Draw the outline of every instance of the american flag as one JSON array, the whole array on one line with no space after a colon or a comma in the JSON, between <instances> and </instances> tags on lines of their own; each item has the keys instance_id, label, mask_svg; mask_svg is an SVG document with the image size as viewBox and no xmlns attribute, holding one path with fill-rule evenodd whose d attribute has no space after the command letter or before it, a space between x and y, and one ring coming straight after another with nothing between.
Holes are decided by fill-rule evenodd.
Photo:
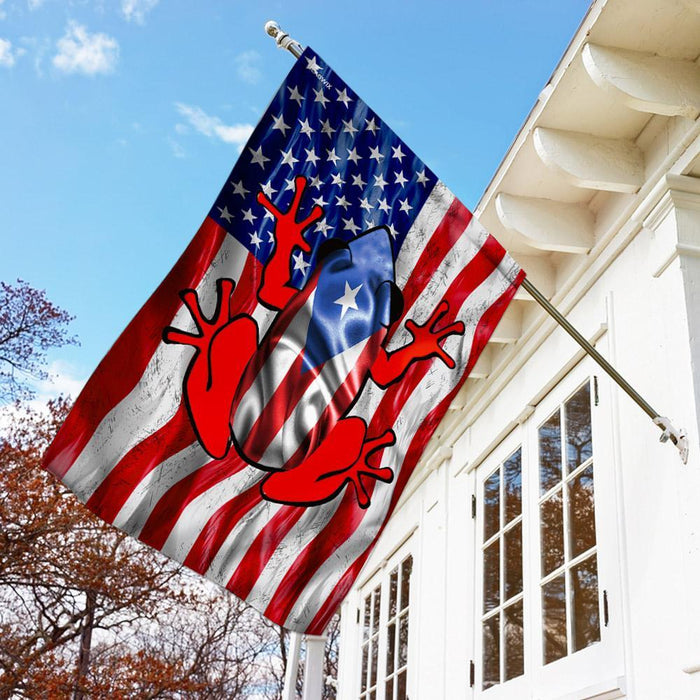
<instances>
[{"instance_id":1,"label":"american flag","mask_svg":"<svg viewBox=\"0 0 700 700\"><path fill-rule=\"evenodd\" d=\"M322 631L355 580L394 509L430 437L468 375L525 274L425 164L392 131L313 51L307 49L291 70L249 140L203 224L175 266L118 339L89 380L45 458L45 467L61 479L99 516L233 592L285 628L317 634ZM294 328L315 295L344 318L358 310L360 282L347 282L340 295L319 283L319 258L327 240L340 241L358 252L372 229L383 232L395 283L403 298L403 310L379 338L389 355L414 341L416 325L432 324L437 315L455 330L440 339L440 350L409 364L396 382L381 385L368 376L358 376L359 358L373 330L358 344L338 350L331 398L310 407L304 398L332 361L307 374L304 391L276 391L290 376L283 356L270 360L287 327ZM211 456L193 425L185 383L195 353L186 342L164 342L164 338L198 338L203 325L218 315L253 320L263 341L246 368L248 390L264 364L272 387L247 402L243 417L231 418L234 441L255 443L256 458L245 459L246 449L228 449L224 456ZM341 389L349 398L339 410L341 420L362 419L369 438L392 434L373 454L375 478L363 477L353 486L348 482L326 501L299 506L265 497L261 484L271 474L256 467L264 455L284 470L321 446L308 436L314 431L322 438L339 420L334 402ZM290 302L282 313L259 300L265 268L279 245L275 210L286 212L297 205L297 222L321 208L323 215L304 231L305 245L292 248L287 270Z\"/></svg>"}]
</instances>

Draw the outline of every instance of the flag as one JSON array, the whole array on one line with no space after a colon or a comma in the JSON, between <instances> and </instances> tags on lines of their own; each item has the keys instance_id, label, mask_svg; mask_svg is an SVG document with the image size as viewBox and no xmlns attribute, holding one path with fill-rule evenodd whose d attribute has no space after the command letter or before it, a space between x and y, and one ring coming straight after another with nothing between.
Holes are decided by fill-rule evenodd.
<instances>
[{"instance_id":1,"label":"flag","mask_svg":"<svg viewBox=\"0 0 700 700\"><path fill-rule=\"evenodd\" d=\"M48 451L43 463L100 517L233 592L283 627L320 634L358 575L396 505L432 434L471 370L525 274L426 165L396 135L313 51L307 49L291 70L260 121L194 239L97 368Z\"/></svg>"}]
</instances>

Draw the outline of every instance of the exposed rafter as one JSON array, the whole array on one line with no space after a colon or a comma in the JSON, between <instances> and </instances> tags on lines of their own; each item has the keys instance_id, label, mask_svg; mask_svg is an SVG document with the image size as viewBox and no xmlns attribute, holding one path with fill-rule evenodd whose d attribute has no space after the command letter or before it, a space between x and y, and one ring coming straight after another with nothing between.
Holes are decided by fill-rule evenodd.
<instances>
[{"instance_id":1,"label":"exposed rafter","mask_svg":"<svg viewBox=\"0 0 700 700\"><path fill-rule=\"evenodd\" d=\"M540 250L580 254L586 254L593 245L594 239L593 232L594 216L587 206L559 202L552 200L524 197L501 193L497 196L495 204L497 213L502 224L530 246Z\"/></svg>"},{"instance_id":2,"label":"exposed rafter","mask_svg":"<svg viewBox=\"0 0 700 700\"><path fill-rule=\"evenodd\" d=\"M510 344L516 342L520 337L522 330L522 315L517 304L512 303L509 307L492 334L489 342Z\"/></svg>"},{"instance_id":3,"label":"exposed rafter","mask_svg":"<svg viewBox=\"0 0 700 700\"><path fill-rule=\"evenodd\" d=\"M555 278L553 266L545 256L526 256L518 254L516 260L520 266L524 269L529 279L539 290L543 295L549 299L554 295L555 289ZM534 301L531 295L521 287L516 293L514 299L524 301Z\"/></svg>"},{"instance_id":4,"label":"exposed rafter","mask_svg":"<svg viewBox=\"0 0 700 700\"><path fill-rule=\"evenodd\" d=\"M557 172L571 184L578 187L628 193L635 193L642 184L644 177L644 163L642 151L630 140L604 138L587 134L539 127L534 130L533 137L536 152L545 165Z\"/></svg>"},{"instance_id":5,"label":"exposed rafter","mask_svg":"<svg viewBox=\"0 0 700 700\"><path fill-rule=\"evenodd\" d=\"M667 58L645 53L602 46L588 43L582 51L583 62L590 76L599 87L614 96L627 106L635 110L669 116L681 115L694 119L700 112L700 66L691 61Z\"/></svg>"}]
</instances>

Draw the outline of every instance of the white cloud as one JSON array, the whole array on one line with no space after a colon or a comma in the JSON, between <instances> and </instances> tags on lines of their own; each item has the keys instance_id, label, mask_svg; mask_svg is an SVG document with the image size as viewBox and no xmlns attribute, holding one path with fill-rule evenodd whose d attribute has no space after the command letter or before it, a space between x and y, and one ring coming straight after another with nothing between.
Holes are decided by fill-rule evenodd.
<instances>
[{"instance_id":1,"label":"white cloud","mask_svg":"<svg viewBox=\"0 0 700 700\"><path fill-rule=\"evenodd\" d=\"M146 14L149 12L158 4L159 0L122 0L121 5L122 14L127 21L134 21L139 24L144 24Z\"/></svg>"},{"instance_id":2,"label":"white cloud","mask_svg":"<svg viewBox=\"0 0 700 700\"><path fill-rule=\"evenodd\" d=\"M258 83L262 76L259 66L261 57L257 51L249 50L238 55L233 61L236 66L236 70L239 77L246 82L253 84Z\"/></svg>"},{"instance_id":3,"label":"white cloud","mask_svg":"<svg viewBox=\"0 0 700 700\"><path fill-rule=\"evenodd\" d=\"M222 122L220 118L208 115L200 107L187 105L182 103L176 103L177 110L190 124L197 131L207 136L217 138L225 142L237 145L240 151L253 132L254 126L250 124L241 124L227 125Z\"/></svg>"},{"instance_id":4,"label":"white cloud","mask_svg":"<svg viewBox=\"0 0 700 700\"><path fill-rule=\"evenodd\" d=\"M95 75L99 73L109 73L114 71L119 55L119 44L114 38L102 33L89 34L86 27L75 22L70 22L67 27L65 35L57 42L58 53L53 57L53 65L60 70L67 73L82 73L88 75Z\"/></svg>"},{"instance_id":5,"label":"white cloud","mask_svg":"<svg viewBox=\"0 0 700 700\"><path fill-rule=\"evenodd\" d=\"M15 64L16 58L24 52L20 50L13 51L12 47L12 43L8 40L0 38L0 66L11 67Z\"/></svg>"},{"instance_id":6,"label":"white cloud","mask_svg":"<svg viewBox=\"0 0 700 700\"><path fill-rule=\"evenodd\" d=\"M173 139L169 137L168 142L171 148L173 154L175 158L182 159L186 157L186 153L182 145Z\"/></svg>"},{"instance_id":7,"label":"white cloud","mask_svg":"<svg viewBox=\"0 0 700 700\"><path fill-rule=\"evenodd\" d=\"M28 0L27 4L28 4L29 9L33 11L39 8L44 4L44 0Z\"/></svg>"}]
</instances>

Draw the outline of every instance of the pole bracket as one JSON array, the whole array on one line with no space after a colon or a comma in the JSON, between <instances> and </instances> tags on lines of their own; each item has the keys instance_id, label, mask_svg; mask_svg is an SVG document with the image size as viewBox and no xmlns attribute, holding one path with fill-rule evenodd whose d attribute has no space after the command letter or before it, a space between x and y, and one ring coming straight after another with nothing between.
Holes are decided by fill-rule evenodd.
<instances>
[{"instance_id":1,"label":"pole bracket","mask_svg":"<svg viewBox=\"0 0 700 700\"><path fill-rule=\"evenodd\" d=\"M677 447L683 464L687 464L689 449L687 437L683 429L676 429L671 422L669 418L662 416L656 416L652 421L663 431L660 437L660 442L665 443L670 439L673 444Z\"/></svg>"},{"instance_id":2,"label":"pole bracket","mask_svg":"<svg viewBox=\"0 0 700 700\"><path fill-rule=\"evenodd\" d=\"M287 33L283 31L277 22L272 20L265 23L265 29L266 33L273 38L280 49L287 50L295 56L295 58L299 58L303 52L303 47Z\"/></svg>"}]
</instances>

